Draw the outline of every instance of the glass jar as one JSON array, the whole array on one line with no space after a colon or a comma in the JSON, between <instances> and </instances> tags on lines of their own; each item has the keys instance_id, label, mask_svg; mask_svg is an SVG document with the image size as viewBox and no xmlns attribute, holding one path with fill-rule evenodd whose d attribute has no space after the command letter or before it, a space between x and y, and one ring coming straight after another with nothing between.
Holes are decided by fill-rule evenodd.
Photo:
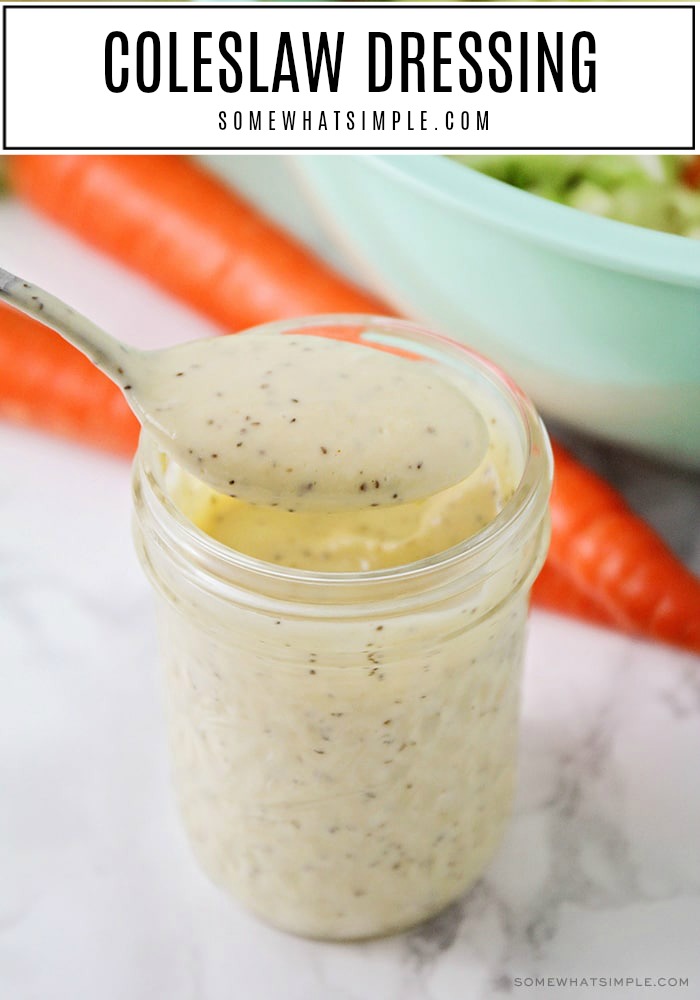
<instances>
[{"instance_id":1,"label":"glass jar","mask_svg":"<svg viewBox=\"0 0 700 1000\"><path fill-rule=\"evenodd\" d=\"M173 502L170 462L143 433L134 468L135 536L140 559L155 588L175 787L184 823L196 855L213 880L270 923L299 934L326 939L358 939L399 931L431 916L457 898L478 878L499 842L511 806L515 772L521 666L529 592L547 549L551 457L545 431L530 402L500 371L464 347L403 322L352 317L318 317L270 326L280 332L354 335L370 349L378 342L439 366L465 382L492 423L498 419L503 455L512 464L514 491L494 520L461 544L418 562L368 573L320 573L274 566L228 548L199 530Z\"/></svg>"}]
</instances>

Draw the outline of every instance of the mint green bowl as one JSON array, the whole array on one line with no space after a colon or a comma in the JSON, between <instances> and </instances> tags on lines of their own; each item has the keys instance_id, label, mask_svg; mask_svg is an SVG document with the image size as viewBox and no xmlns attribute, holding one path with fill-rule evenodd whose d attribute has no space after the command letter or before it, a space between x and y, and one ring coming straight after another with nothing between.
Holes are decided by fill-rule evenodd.
<instances>
[{"instance_id":1,"label":"mint green bowl","mask_svg":"<svg viewBox=\"0 0 700 1000\"><path fill-rule=\"evenodd\" d=\"M388 300L394 308L468 343L503 366L532 396L542 411L579 429L662 458L700 467L700 242L591 216L508 186L441 156L316 156L295 159L305 186L338 242L352 255L371 286Z\"/></svg>"}]
</instances>

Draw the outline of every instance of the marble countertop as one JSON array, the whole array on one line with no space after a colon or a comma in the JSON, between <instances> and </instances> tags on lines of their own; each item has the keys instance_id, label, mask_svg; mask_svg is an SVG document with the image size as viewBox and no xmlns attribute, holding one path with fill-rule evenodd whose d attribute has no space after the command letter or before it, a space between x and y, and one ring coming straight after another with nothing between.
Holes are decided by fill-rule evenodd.
<instances>
[{"instance_id":1,"label":"marble countertop","mask_svg":"<svg viewBox=\"0 0 700 1000\"><path fill-rule=\"evenodd\" d=\"M0 996L4 1000L451 1000L517 997L700 997L700 789L700 662L696 657L536 612L531 617L525 679L518 792L514 816L498 856L473 891L444 915L406 935L363 945L331 945L298 940L261 925L208 883L191 857L170 796L151 597L131 546L128 464L0 424ZM153 346L210 332L208 324L7 201L0 205L0 261L55 290L122 337ZM700 479L572 438L573 447L613 478L689 564L700 570ZM240 166L242 184L258 171L253 160ZM611 987L600 978L630 980ZM675 977L688 985L659 985Z\"/></svg>"}]
</instances>

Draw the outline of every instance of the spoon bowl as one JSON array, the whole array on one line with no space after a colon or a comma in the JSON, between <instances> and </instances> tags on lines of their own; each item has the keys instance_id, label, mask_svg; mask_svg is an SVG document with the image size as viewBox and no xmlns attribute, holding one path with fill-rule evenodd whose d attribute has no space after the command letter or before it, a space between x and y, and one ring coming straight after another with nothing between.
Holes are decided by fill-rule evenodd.
<instances>
[{"instance_id":1,"label":"spoon bowl","mask_svg":"<svg viewBox=\"0 0 700 1000\"><path fill-rule=\"evenodd\" d=\"M177 464L216 491L251 503L297 510L339 511L394 505L424 499L469 477L483 463L490 437L484 419L461 388L431 364L409 359L358 340L338 339L312 319L295 334L283 334L267 327L232 336L185 343L168 349L146 352L121 343L63 302L29 282L0 269L0 298L52 327L84 353L120 387L139 420ZM355 331L371 327L371 320L366 320Z\"/></svg>"}]
</instances>

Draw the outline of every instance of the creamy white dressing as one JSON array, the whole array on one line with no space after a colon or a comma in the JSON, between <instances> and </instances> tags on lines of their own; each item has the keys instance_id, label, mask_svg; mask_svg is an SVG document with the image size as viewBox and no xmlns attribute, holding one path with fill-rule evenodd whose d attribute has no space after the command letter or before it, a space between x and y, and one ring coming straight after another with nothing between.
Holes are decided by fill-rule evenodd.
<instances>
[{"instance_id":1,"label":"creamy white dressing","mask_svg":"<svg viewBox=\"0 0 700 1000\"><path fill-rule=\"evenodd\" d=\"M468 477L480 465L488 446L488 433L483 418L464 393L429 364L357 344L305 334L297 336L254 332L181 345L164 351L139 356L130 365L125 390L139 415L179 465L222 494L256 504L298 511L356 510L420 500L437 493Z\"/></svg>"},{"instance_id":2,"label":"creamy white dressing","mask_svg":"<svg viewBox=\"0 0 700 1000\"><path fill-rule=\"evenodd\" d=\"M436 593L401 611L409 586L395 583L396 606L373 607L357 583L357 612L347 621L338 608L326 616L310 602L302 579L279 585L281 602L259 614L239 606L240 591L232 590L230 603L219 603L162 565L161 640L167 680L169 728L179 806L193 847L207 873L255 911L281 927L316 937L355 938L401 929L438 911L472 883L495 849L508 813L513 788L518 683L528 588L518 587L536 558L531 545L514 544L477 587L465 582L451 598ZM491 522L511 496L521 472L518 443L502 403L443 366L444 379L476 407L488 429L488 449L477 471L456 484L421 501L353 511L285 511L221 495L165 458L157 464L163 490L190 522L230 549L279 566L348 575L402 566L450 549Z\"/></svg>"},{"instance_id":3,"label":"creamy white dressing","mask_svg":"<svg viewBox=\"0 0 700 1000\"><path fill-rule=\"evenodd\" d=\"M177 796L193 848L209 875L266 920L298 933L327 938L360 938L402 929L439 911L472 884L497 846L510 806L515 768L518 695L528 591L546 550L547 446L535 415L477 364L440 350L439 340L409 340L436 362L441 392L462 394L446 419L460 411L463 399L478 410L487 432L486 454L473 474L425 499L359 510L290 512L217 493L160 453L158 444L145 434L136 467L137 542L144 565L158 591L162 655L166 671L169 727ZM503 521L504 508L522 491L528 446L539 459L538 491L521 494L516 517ZM503 524L472 547L458 545L500 516ZM429 361L410 361L419 379L437 377ZM384 397L384 405L407 410L412 400L399 394ZM280 444L291 448L296 425L282 424ZM413 450L391 455L392 465L413 463ZM415 410L410 418L433 424L431 409ZM318 445L320 424L309 421L304 432ZM415 448L416 438L406 437L401 447ZM292 394L303 404L298 381ZM200 528L198 539L183 520Z\"/></svg>"}]
</instances>

